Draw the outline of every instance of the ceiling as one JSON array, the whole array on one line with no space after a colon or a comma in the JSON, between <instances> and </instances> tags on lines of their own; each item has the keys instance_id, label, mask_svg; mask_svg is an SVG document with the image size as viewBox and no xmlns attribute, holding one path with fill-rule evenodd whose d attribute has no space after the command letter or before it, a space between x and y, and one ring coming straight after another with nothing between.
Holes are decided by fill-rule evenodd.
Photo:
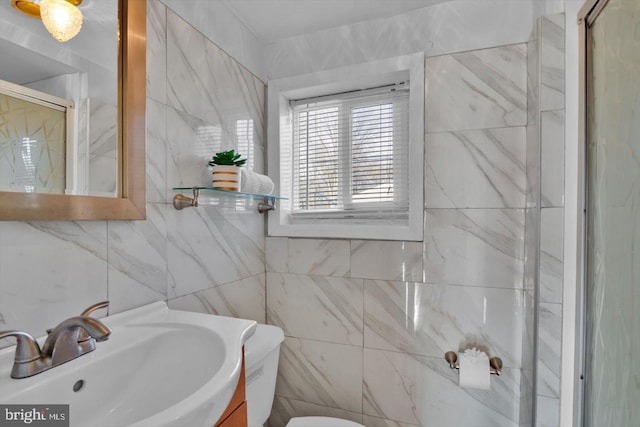
<instances>
[{"instance_id":1,"label":"ceiling","mask_svg":"<svg viewBox=\"0 0 640 427\"><path fill-rule=\"evenodd\" d=\"M272 42L279 39L315 32L321 30L379 18L386 18L436 4L446 3L453 0L220 0L231 10L234 15L260 39L265 42Z\"/></svg>"}]
</instances>

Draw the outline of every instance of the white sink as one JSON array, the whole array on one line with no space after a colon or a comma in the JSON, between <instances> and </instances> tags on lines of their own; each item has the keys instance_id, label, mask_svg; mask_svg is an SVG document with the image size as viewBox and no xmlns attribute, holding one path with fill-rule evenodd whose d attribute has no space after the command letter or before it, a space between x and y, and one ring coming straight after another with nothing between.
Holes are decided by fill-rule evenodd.
<instances>
[{"instance_id":1,"label":"white sink","mask_svg":"<svg viewBox=\"0 0 640 427\"><path fill-rule=\"evenodd\" d=\"M256 325L254 321L180 311L168 309L164 302L159 302L101 319L112 331L109 340L97 343L95 351L29 378L21 379L10 378L15 346L0 350L0 401L4 404L70 404L70 426L75 427L156 427L213 426L225 410L235 390L240 375L243 343L254 333ZM83 385L77 392L73 390L80 380Z\"/></svg>"}]
</instances>

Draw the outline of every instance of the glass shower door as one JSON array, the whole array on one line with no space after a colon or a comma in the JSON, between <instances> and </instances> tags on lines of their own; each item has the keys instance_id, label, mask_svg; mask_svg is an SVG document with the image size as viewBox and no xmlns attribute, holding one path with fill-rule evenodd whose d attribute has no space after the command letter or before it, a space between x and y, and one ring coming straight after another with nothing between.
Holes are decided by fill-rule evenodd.
<instances>
[{"instance_id":1,"label":"glass shower door","mask_svg":"<svg viewBox=\"0 0 640 427\"><path fill-rule=\"evenodd\" d=\"M588 85L587 94L587 188L587 213L586 366L584 414L584 424L591 427L614 426L640 426L640 0L610 0L595 19L587 31Z\"/></svg>"}]
</instances>

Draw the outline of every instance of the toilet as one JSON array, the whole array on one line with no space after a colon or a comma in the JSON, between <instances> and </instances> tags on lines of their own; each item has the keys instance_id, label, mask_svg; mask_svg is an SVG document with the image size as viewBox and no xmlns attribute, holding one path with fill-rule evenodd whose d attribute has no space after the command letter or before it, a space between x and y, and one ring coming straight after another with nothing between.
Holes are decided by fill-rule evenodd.
<instances>
[{"instance_id":1,"label":"toilet","mask_svg":"<svg viewBox=\"0 0 640 427\"><path fill-rule=\"evenodd\" d=\"M245 343L245 358L246 396L248 412L248 427L262 427L267 421L271 412L275 391L280 345L284 339L283 331L278 327L267 325L258 325L254 335ZM341 419L326 417L299 417L290 419L286 427L365 427L360 424Z\"/></svg>"}]
</instances>

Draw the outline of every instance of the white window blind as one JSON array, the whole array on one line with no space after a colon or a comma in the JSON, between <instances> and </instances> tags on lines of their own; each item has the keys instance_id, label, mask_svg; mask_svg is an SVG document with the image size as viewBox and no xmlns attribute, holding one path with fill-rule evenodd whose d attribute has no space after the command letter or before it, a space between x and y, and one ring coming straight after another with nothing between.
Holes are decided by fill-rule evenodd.
<instances>
[{"instance_id":1,"label":"white window blind","mask_svg":"<svg viewBox=\"0 0 640 427\"><path fill-rule=\"evenodd\" d=\"M407 219L409 207L408 187L409 95L408 84L402 83L382 87L309 99L291 101L293 117L292 221L351 219Z\"/></svg>"}]
</instances>

